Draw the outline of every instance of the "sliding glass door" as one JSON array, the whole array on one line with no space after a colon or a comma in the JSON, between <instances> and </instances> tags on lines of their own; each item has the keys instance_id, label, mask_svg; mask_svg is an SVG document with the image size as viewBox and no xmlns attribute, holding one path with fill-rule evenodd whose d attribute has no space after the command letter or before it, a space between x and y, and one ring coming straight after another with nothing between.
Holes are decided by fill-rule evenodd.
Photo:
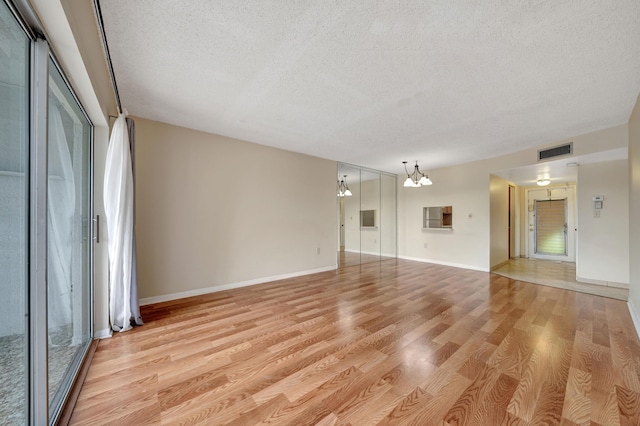
<instances>
[{"instance_id":1,"label":"sliding glass door","mask_svg":"<svg viewBox=\"0 0 640 426\"><path fill-rule=\"evenodd\" d=\"M48 363L48 388L50 411L54 415L66 396L74 370L78 366L90 337L90 261L91 255L90 218L90 166L91 127L54 62L50 60L48 86L48 170L47 249Z\"/></svg>"},{"instance_id":2,"label":"sliding glass door","mask_svg":"<svg viewBox=\"0 0 640 426\"><path fill-rule=\"evenodd\" d=\"M0 424L55 424L92 338L91 294L92 284L91 189L92 127L50 52L46 41L37 39L5 2L0 2L0 293Z\"/></svg>"},{"instance_id":3,"label":"sliding glass door","mask_svg":"<svg viewBox=\"0 0 640 426\"><path fill-rule=\"evenodd\" d=\"M0 294L0 391L0 424L23 424L27 421L28 381L28 334L27 309L28 281L27 266L28 262L29 170L29 39L13 17L6 5L0 1L0 114Z\"/></svg>"}]
</instances>

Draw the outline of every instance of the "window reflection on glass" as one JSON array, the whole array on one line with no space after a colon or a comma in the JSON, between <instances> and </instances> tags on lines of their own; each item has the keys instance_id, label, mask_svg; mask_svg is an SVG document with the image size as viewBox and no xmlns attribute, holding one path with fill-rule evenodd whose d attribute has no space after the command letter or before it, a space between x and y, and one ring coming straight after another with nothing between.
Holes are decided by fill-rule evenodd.
<instances>
[{"instance_id":1,"label":"window reflection on glass","mask_svg":"<svg viewBox=\"0 0 640 426\"><path fill-rule=\"evenodd\" d=\"M48 141L48 334L49 360L49 402L53 416L59 406L68 387L72 370L76 367L83 348L89 339L89 288L90 284L89 269L89 183L90 126L54 64L50 62L49 68Z\"/></svg>"},{"instance_id":2,"label":"window reflection on glass","mask_svg":"<svg viewBox=\"0 0 640 426\"><path fill-rule=\"evenodd\" d=\"M28 108L29 90L28 83L29 41L4 3L0 2L0 281L0 387L0 424L25 424L27 408L27 307L27 269L28 167Z\"/></svg>"}]
</instances>

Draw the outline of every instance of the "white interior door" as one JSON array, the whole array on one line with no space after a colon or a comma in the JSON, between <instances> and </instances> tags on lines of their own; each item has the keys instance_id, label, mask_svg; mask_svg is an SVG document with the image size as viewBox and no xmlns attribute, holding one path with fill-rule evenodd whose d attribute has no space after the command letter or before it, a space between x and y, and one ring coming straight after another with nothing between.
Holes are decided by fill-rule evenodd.
<instances>
[{"instance_id":1,"label":"white interior door","mask_svg":"<svg viewBox=\"0 0 640 426\"><path fill-rule=\"evenodd\" d=\"M561 188L533 189L528 191L528 257L540 259L575 262L575 243L576 239L575 222L575 186L569 186Z\"/></svg>"}]
</instances>

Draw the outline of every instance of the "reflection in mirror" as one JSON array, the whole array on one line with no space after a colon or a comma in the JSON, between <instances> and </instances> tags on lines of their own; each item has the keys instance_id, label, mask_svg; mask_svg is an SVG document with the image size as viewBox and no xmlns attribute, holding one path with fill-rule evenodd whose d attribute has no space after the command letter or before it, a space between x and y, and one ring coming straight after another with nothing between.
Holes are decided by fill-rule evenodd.
<instances>
[{"instance_id":1,"label":"reflection in mirror","mask_svg":"<svg viewBox=\"0 0 640 426\"><path fill-rule=\"evenodd\" d=\"M361 210L360 213L360 226L363 227L376 227L375 218L375 210Z\"/></svg>"},{"instance_id":2,"label":"reflection in mirror","mask_svg":"<svg viewBox=\"0 0 640 426\"><path fill-rule=\"evenodd\" d=\"M373 212L380 209L380 172L363 169L361 175L361 201L360 210L367 213L368 219L375 219ZM377 262L380 261L380 230L374 222L372 227L364 224L360 227L361 239L361 263Z\"/></svg>"},{"instance_id":3,"label":"reflection in mirror","mask_svg":"<svg viewBox=\"0 0 640 426\"><path fill-rule=\"evenodd\" d=\"M340 266L348 266L360 264L360 227L359 223L360 201L360 168L340 163L338 165L338 181L346 181L352 196L340 196L338 191L339 227L339 247L338 260Z\"/></svg>"},{"instance_id":4,"label":"reflection in mirror","mask_svg":"<svg viewBox=\"0 0 640 426\"><path fill-rule=\"evenodd\" d=\"M389 259L395 259L397 255L396 217L396 200L397 178L395 175L381 174L381 201L379 222L381 245L381 252L382 260Z\"/></svg>"},{"instance_id":5,"label":"reflection in mirror","mask_svg":"<svg viewBox=\"0 0 640 426\"><path fill-rule=\"evenodd\" d=\"M396 257L396 196L397 176L346 164L338 163L338 207L340 243L338 257L341 267L373 262ZM340 183L341 179L346 181L353 196L341 196Z\"/></svg>"}]
</instances>

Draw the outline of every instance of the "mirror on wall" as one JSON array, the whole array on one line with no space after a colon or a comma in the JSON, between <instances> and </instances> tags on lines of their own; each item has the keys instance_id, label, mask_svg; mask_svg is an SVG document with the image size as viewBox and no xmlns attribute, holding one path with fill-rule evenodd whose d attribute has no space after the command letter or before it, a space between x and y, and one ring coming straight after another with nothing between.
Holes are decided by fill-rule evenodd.
<instances>
[{"instance_id":1,"label":"mirror on wall","mask_svg":"<svg viewBox=\"0 0 640 426\"><path fill-rule=\"evenodd\" d=\"M364 169L361 171L361 194L360 211L363 216L360 228L361 238L361 263L379 262L381 254L380 245L380 227L379 225L380 215L375 213L380 210L381 197L380 172Z\"/></svg>"},{"instance_id":2,"label":"mirror on wall","mask_svg":"<svg viewBox=\"0 0 640 426\"><path fill-rule=\"evenodd\" d=\"M381 176L381 193L380 222L381 256L382 260L389 259L395 259L397 256L397 212L396 205L397 177L393 175L383 173Z\"/></svg>"},{"instance_id":3,"label":"mirror on wall","mask_svg":"<svg viewBox=\"0 0 640 426\"><path fill-rule=\"evenodd\" d=\"M376 262L386 259L394 259L396 255L396 190L397 182L396 175L389 174L343 163L338 163L337 191L339 226L339 238L338 259L340 267Z\"/></svg>"},{"instance_id":4,"label":"mirror on wall","mask_svg":"<svg viewBox=\"0 0 640 426\"><path fill-rule=\"evenodd\" d=\"M337 182L338 186L339 232L339 244L338 261L340 266L360 264L360 253L361 249L360 234L360 168L345 164L338 163L338 178ZM347 188L350 192L345 192Z\"/></svg>"}]
</instances>

